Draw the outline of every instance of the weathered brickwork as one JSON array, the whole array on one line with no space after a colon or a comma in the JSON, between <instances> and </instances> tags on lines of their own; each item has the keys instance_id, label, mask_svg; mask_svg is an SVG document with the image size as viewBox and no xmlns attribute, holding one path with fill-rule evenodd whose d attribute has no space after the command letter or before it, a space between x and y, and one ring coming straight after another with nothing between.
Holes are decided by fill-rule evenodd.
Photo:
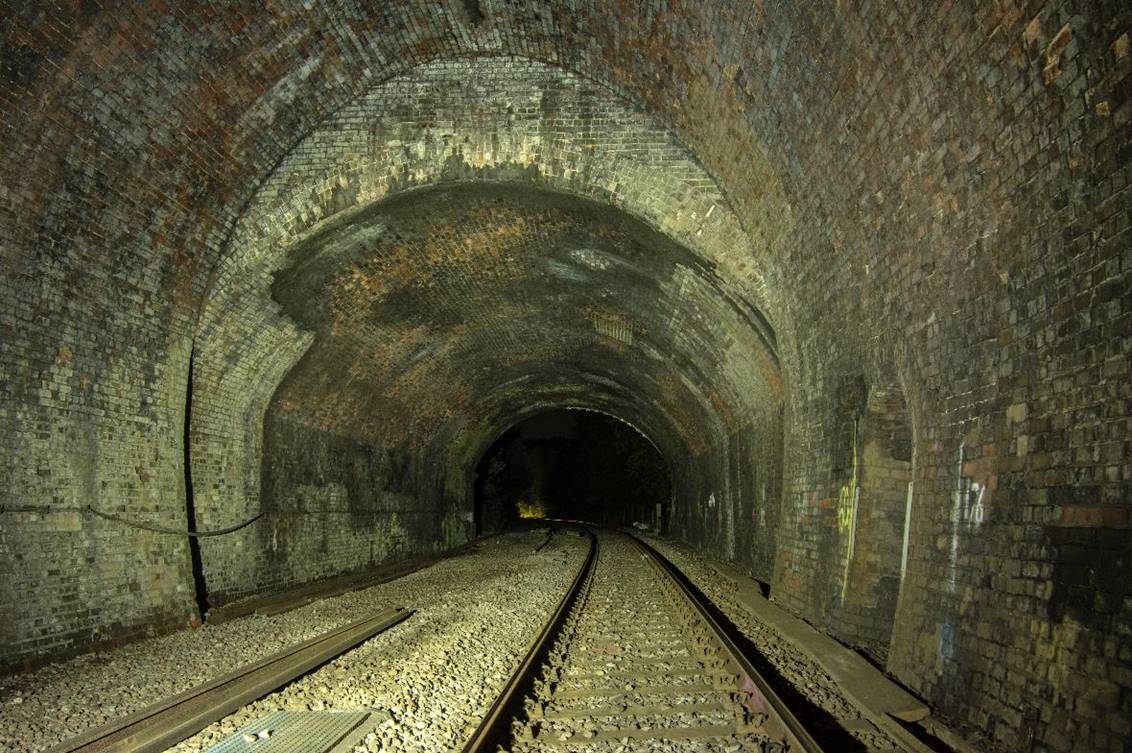
<instances>
[{"instance_id":1,"label":"weathered brickwork","mask_svg":"<svg viewBox=\"0 0 1132 753\"><path fill-rule=\"evenodd\" d=\"M458 516L441 517L432 499L414 496L415 486L412 477L422 459L409 457L331 435L323 435L282 416L272 414L264 428L262 509L268 512L270 523L255 529L260 540L247 542L248 554L260 557L266 574L251 582L258 588L302 582L421 553L439 553L467 541L466 520Z\"/></svg>"},{"instance_id":2,"label":"weathered brickwork","mask_svg":"<svg viewBox=\"0 0 1132 753\"><path fill-rule=\"evenodd\" d=\"M203 528L227 526L235 509L248 517L262 506L258 489L262 412L278 378L306 354L273 405L317 430L357 438L382 451L460 459L431 465L446 472L444 479L413 479L414 493L440 515L462 520L471 508L467 478L474 465L451 441L482 450L504 427L482 421L499 389L512 392L504 420L514 420L516 409L562 401L564 391L585 406L603 386L569 376L579 371L622 382L613 411L667 441L673 457L706 450L713 441L696 414L717 409L670 405L658 425L652 401L688 400L689 377L642 378L644 365L666 366L665 355L680 351L683 370L703 351L728 354L723 381L701 373L691 381L713 385L710 400L727 407L729 426L742 423L760 399L777 400L761 386L764 368L779 380L759 338L774 340L770 326L753 307L761 302L762 282L737 250L750 245L712 182L663 129L600 87L531 61L490 58L427 65L372 89L295 147L272 174L238 224L204 313L196 360L193 463L197 513ZM683 324L688 319L735 320L732 308L672 311L676 301L653 311L652 293L632 294L618 278L620 248L610 219L602 229L549 205L528 206L529 218L489 208L509 197L501 192L456 215L447 205L462 198L414 193L383 214L368 216L365 207L432 185L469 182L537 186L599 199L631 212L699 253L672 271L657 266L655 276L667 280L668 294L696 305L720 293L694 271L698 264L715 267L728 295L760 322L758 330L740 326L731 343L710 344ZM209 590L235 594L277 584L272 568L248 556L251 532L202 545ZM527 290L533 279L543 288L572 317L549 322ZM534 400L538 392L553 386L558 396L547 403ZM600 363L607 358L630 359L631 367ZM585 285L603 285L592 295L577 295ZM232 435L246 437L245 446L232 447Z\"/></svg>"},{"instance_id":3,"label":"weathered brickwork","mask_svg":"<svg viewBox=\"0 0 1132 753\"><path fill-rule=\"evenodd\" d=\"M717 434L742 420L758 423L754 405L778 402L763 370L772 366L761 339L707 281L696 257L637 221L593 203L524 186L493 184L417 192L393 199L294 244L288 255L300 261L276 274L272 292L288 317L317 333L314 344L279 387L268 412L312 428L312 443L324 432L354 438L379 452L394 451L410 459L430 458L408 484L414 495L435 506L435 515L462 520L472 511L467 488L475 464L465 463L461 445L487 443L496 437L480 423L496 398L514 406L504 413L512 419L518 406L531 407L544 389L561 390L585 407L598 407L592 396L613 387L617 414L654 436L671 457L710 456ZM682 531L694 540L713 541L714 526L705 531ZM729 507L725 517L733 553L735 524ZM739 500L739 488L723 492L728 504ZM719 340L718 328L735 334L730 342Z\"/></svg>"},{"instance_id":4,"label":"weathered brickwork","mask_svg":"<svg viewBox=\"0 0 1132 753\"><path fill-rule=\"evenodd\" d=\"M780 602L872 654L980 746L1030 751L1120 750L1132 719L1129 408L1129 166L1130 12L1117 0L972 3L675 0L632 5L599 1L483 3L477 20L460 3L281 2L264 9L235 4L84 6L12 2L3 14L0 195L0 644L5 662L193 617L193 578L187 541L94 516L86 506L138 523L186 527L186 456L198 527L223 529L264 509L335 509L352 476L320 479L317 494L299 482L344 438L308 422L290 426L272 396L318 336L273 307L268 291L292 241L376 201L440 183L499 181L536 186L611 204L710 264L713 273L692 279L679 353L749 337L754 361L707 368L690 356L653 387L685 412L668 417L619 371L600 370L579 381L532 347L532 364L564 372L529 389L491 393L419 448L446 470L421 474L413 502L456 508L467 493L464 470L496 435L527 412L553 404L585 405L632 416L650 436L684 432L704 439L694 452L675 440L663 450L679 469L672 532L753 569ZM269 557L259 527L201 543L209 588L232 594L316 575L319 546L340 547L334 570L370 561L362 530L290 515L287 556ZM745 324L717 319L727 300L752 313ZM769 399L736 393L752 369ZM194 382L188 453L184 449L189 374ZM310 445L312 466L286 464ZM605 317L605 332L623 333L621 321ZM471 82L476 102L458 101ZM758 362L773 349L779 367Z\"/></svg>"},{"instance_id":5,"label":"weathered brickwork","mask_svg":"<svg viewBox=\"0 0 1132 753\"><path fill-rule=\"evenodd\" d=\"M843 290L820 304L801 299L782 320L804 335L795 352L815 365L790 373L805 385L788 440L786 515L795 503L799 522L825 500L837 500L845 481L826 443L842 419L836 401L838 380L862 372L869 390L897 381L906 391L916 443L909 560L892 634L888 666L973 736L1022 750L1117 749L1127 735L1128 700L1111 689L1128 686L1128 663L1114 660L1127 640L1127 593L1084 569L1054 574L1067 549L1050 544L1049 523L1073 512L1061 489L1122 523L1129 495L1127 390L1102 375L1118 374L1129 353L1127 304L1113 304L1115 289L1127 289L1127 165L1113 139L1111 103L1124 101L1120 83L1129 65L1118 51L1128 21L1098 7L985 8L986 17L951 7L917 15L917 32L900 43L918 73L894 77L890 59L869 54L866 34L895 32L901 13L825 26L822 33L843 38L819 43L823 50L848 51L854 60L832 65L838 96L811 101L808 119L843 124L846 141L825 139L814 129L802 152L826 168L813 174L802 193L825 196L809 213L795 205L798 227L830 227L830 238L799 246L826 250L826 266L802 273L800 291ZM800 525L797 545L783 544L777 597L856 643L859 617L837 613L829 593L845 584L819 563L846 557L848 531L835 542L814 538L813 525ZM1054 616L1047 600L1061 578L1063 589L1126 605L1087 625ZM1098 516L1087 536L1105 543L1112 534ZM855 176L855 186L817 180L817 174ZM857 570L850 570L847 603L854 604ZM860 323L849 331L821 325L829 320ZM1127 560L1108 549L1115 567Z\"/></svg>"}]
</instances>

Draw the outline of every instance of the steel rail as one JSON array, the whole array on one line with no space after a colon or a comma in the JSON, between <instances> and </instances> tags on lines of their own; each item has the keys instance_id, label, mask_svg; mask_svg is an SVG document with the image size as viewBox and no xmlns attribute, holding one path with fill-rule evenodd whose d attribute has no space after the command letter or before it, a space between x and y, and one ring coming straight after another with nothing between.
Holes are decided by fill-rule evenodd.
<instances>
[{"instance_id":1,"label":"steel rail","mask_svg":"<svg viewBox=\"0 0 1132 753\"><path fill-rule=\"evenodd\" d=\"M534 681L546 655L560 631L586 581L593 573L598 548L597 539L589 529L583 528L590 541L589 550L571 585L546 624L537 636L531 647L466 744L461 748L462 753L483 753L492 752L509 737L511 721L515 718L517 709Z\"/></svg>"},{"instance_id":2,"label":"steel rail","mask_svg":"<svg viewBox=\"0 0 1132 753\"><path fill-rule=\"evenodd\" d=\"M808 753L825 753L823 749L753 665L727 632L718 622L703 602L686 585L678 570L651 546L635 536L628 534L662 575L666 577L709 630L712 638L725 652L727 660L736 671L740 687L746 689L746 693L755 707L754 711L766 714L766 718L759 724L760 731L773 738L777 738L784 751L804 751Z\"/></svg>"},{"instance_id":3,"label":"steel rail","mask_svg":"<svg viewBox=\"0 0 1132 753\"><path fill-rule=\"evenodd\" d=\"M49 749L46 753L157 753L191 736L205 727L253 701L266 695L410 616L413 610L395 607L327 632L233 671L101 727L84 732Z\"/></svg>"}]
</instances>

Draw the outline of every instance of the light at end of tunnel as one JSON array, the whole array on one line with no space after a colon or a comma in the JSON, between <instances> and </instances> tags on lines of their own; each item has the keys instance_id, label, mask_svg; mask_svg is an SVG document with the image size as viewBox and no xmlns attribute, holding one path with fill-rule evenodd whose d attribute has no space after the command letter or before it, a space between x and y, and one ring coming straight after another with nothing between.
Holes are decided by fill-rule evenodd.
<instances>
[{"instance_id":1,"label":"light at end of tunnel","mask_svg":"<svg viewBox=\"0 0 1132 753\"><path fill-rule=\"evenodd\" d=\"M520 518L525 519L539 519L547 517L546 505L540 500L537 500L529 502L525 500L518 500L516 506Z\"/></svg>"}]
</instances>

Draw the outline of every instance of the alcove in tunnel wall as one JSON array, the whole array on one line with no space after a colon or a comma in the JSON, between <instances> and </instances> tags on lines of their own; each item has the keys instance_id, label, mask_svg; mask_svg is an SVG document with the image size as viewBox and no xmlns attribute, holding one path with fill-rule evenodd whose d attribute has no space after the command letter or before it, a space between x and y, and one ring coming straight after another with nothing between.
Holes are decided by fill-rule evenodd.
<instances>
[{"instance_id":1,"label":"alcove in tunnel wall","mask_svg":"<svg viewBox=\"0 0 1132 753\"><path fill-rule=\"evenodd\" d=\"M843 639L883 665L886 660L906 562L907 526L910 520L913 490L913 425L900 387L896 384L869 385L860 375L843 381L837 390L836 411L826 436L833 467L834 494L810 504L814 512L807 524L824 559L825 581L831 586L822 606L830 623L836 623Z\"/></svg>"}]
</instances>

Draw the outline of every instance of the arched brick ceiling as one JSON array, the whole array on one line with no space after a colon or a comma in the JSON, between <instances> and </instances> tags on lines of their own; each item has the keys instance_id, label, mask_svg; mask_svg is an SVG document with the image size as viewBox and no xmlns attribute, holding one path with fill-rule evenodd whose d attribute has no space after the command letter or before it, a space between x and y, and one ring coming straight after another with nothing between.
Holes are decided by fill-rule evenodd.
<instances>
[{"instance_id":1,"label":"arched brick ceiling","mask_svg":"<svg viewBox=\"0 0 1132 753\"><path fill-rule=\"evenodd\" d=\"M4 27L5 46L14 51L5 66L9 86L1 96L7 120L21 125L8 150L28 189L11 198L15 216L60 219L70 215L69 197L99 196L95 206L131 205L154 208L142 227L132 226L159 247L191 240L177 273L208 271L244 204L285 153L339 109L372 86L430 61L504 55L539 60L586 75L655 113L688 114L697 122L713 125L734 112L711 92L722 71L711 50L729 48L735 40L680 33L697 29L738 36L766 19L760 12L734 29L710 23L714 10L701 3L663 3L654 8L622 7L618 4L491 6L477 22L456 2L424 7L412 2L386 2L378 6L347 0L313 4L284 0L261 8L180 2L175 8L133 4L119 8L22 5L12 10ZM749 202L777 202L777 181L756 140L735 130L726 139L712 140L721 158L761 185ZM130 237L128 212L120 212L97 228L75 228L74 242L88 240L87 231ZM35 238L33 221L16 234L23 242ZM191 215L192 228L176 222L180 213ZM685 92L672 88L690 79L696 83Z\"/></svg>"},{"instance_id":2,"label":"arched brick ceiling","mask_svg":"<svg viewBox=\"0 0 1132 753\"><path fill-rule=\"evenodd\" d=\"M1089 503L1127 499L1127 481L1112 476L1123 448L1113 438L1102 454L1070 430L1079 413L1104 415L1085 435L1127 436L1117 382L1126 359L1128 4L1114 1L849 3L840 0L483 0L475 14L462 1L8 2L0 15L0 422L10 428L0 487L20 502L64 508L84 501L179 527L185 523L185 384L195 377L191 444L198 525L225 526L259 511L258 435L273 390L316 338L273 308L267 293L283 249L335 213L446 180L444 169L423 170L442 150L383 150L313 190L287 158L315 157L316 133L345 133L335 120L387 83L411 101L436 102L431 86L415 74L435 66L474 88L488 55L497 61L536 61L619 98L638 121L560 119L550 139L558 160L527 160L533 184L615 205L720 269L719 291L772 325L782 364L783 448L763 464L782 469L759 564L785 605L825 626L865 625L874 619L865 611L831 612L828 595L838 588L829 553L841 551L834 511L824 506L843 482L832 446L838 384L862 378L869 384L902 386L915 434L915 506L907 527L907 584L900 593L888 670L973 728L988 726L988 708L1016 707L1018 697L1065 699L1059 667L1024 660L1052 649L1047 635L1034 636L1052 601L1012 594L995 551L1017 551L1071 481L1089 483ZM55 644L42 624L62 620L70 639L90 640L111 624L146 625L189 613L192 581L187 546L133 535L71 512L68 532L51 520L28 523L12 562L33 562L40 551L55 551L54 566L83 576L58 580L19 570L0 578L0 645ZM998 480L988 504L997 512L977 536L959 543L949 510L956 475L955 454L977 449L981 481ZM239 537L228 556L203 549L222 588L270 581L269 542ZM733 405L693 402L701 419L667 418L632 402L635 384L597 381L586 398L600 408L628 407L663 424L722 425ZM729 554L727 531L702 514L707 488L726 484L725 452L678 521L699 530L701 544ZM500 389L449 448L506 424L519 393ZM459 179L505 180L522 163L457 149ZM1043 742L1093 728L1100 712L1057 708L1038 726ZM579 400L566 381L530 393L531 400ZM1017 565L1044 569L1049 546L1028 544ZM993 731L1008 740L1034 729L1020 713ZM1009 650L973 630L990 623L1020 642ZM1024 658L1006 684L986 657ZM382 144L414 121L409 110L383 123ZM132 597L135 573L155 567L164 574ZM952 659L932 637L948 628L961 648ZM1068 652L1080 668L1096 663L1101 651ZM90 568L92 556L114 552L114 566ZM582 97L566 103L578 114L602 97ZM408 131L442 137L439 121ZM1099 647L1103 632L1090 628L1080 640Z\"/></svg>"},{"instance_id":3,"label":"arched brick ceiling","mask_svg":"<svg viewBox=\"0 0 1132 753\"><path fill-rule=\"evenodd\" d=\"M711 426L716 417L698 403L691 405L692 415L677 415L666 413L663 407L643 402L639 394L626 389L608 377L589 377L584 391L579 391L576 386L557 381L549 381L536 390L497 390L480 404L480 417L446 440L454 465L463 468L474 468L490 445L509 428L538 413L551 409L564 408L595 411L627 423L649 440L668 464L676 465L690 449L680 435L680 425L698 427L702 430Z\"/></svg>"},{"instance_id":4,"label":"arched brick ceiling","mask_svg":"<svg viewBox=\"0 0 1132 753\"><path fill-rule=\"evenodd\" d=\"M288 249L292 265L276 273L273 294L288 316L316 334L314 344L288 376L275 398L276 407L321 429L382 445L411 437L418 448L446 425L462 426L481 418L484 401L522 404L550 384L581 397L610 380L638 398L618 412L636 425L665 425L642 410L685 419L665 427L689 452L704 453L718 427L701 425L694 404L701 401L735 425L735 414L779 401L773 355L719 291L712 270L694 254L622 212L576 198L519 185L479 183L409 193L339 221Z\"/></svg>"},{"instance_id":5,"label":"arched brick ceiling","mask_svg":"<svg viewBox=\"0 0 1132 753\"><path fill-rule=\"evenodd\" d=\"M794 412L831 369L868 362L872 368L929 374L923 400L933 402L947 356L933 322L952 315L947 304L961 288L972 343L990 343L999 323L983 304L1000 290L1022 302L1035 292L1043 247L1035 218L1053 217L1038 146L1018 153L1011 144L1085 144L1093 119L1073 116L1067 78L1042 84L1042 45L1065 19L1037 24L1013 4L986 3L971 11L944 3L849 8L840 3L659 2L485 3L477 20L457 2L436 3L281 0L260 6L198 2L109 5L19 3L8 9L2 29L6 54L0 98L6 194L0 206L4 296L14 319L27 322L0 355L12 403L30 406L29 431L14 435L6 474L14 486L48 496L75 485L133 499L134 456L180 457L184 379L194 332L202 349L227 350L202 301L239 274L222 262L251 203L295 146L370 89L428 63L467 61L485 55L536 60L583 75L642 109L714 177L749 239L750 260L772 299L759 308L774 321ZM201 407L199 430L233 446L254 421L224 391L275 384L302 348L293 330L287 347L264 335L265 348L244 359L198 351L201 383L221 399ZM1077 209L1085 213L1105 150L1090 150L1087 160L1065 165ZM1104 19L1082 12L1074 33L1091 37L1088 70L1108 71ZM815 414L793 435L792 464L805 462L823 421ZM41 480L18 458L44 453L57 458L51 480ZM40 398L40 375L59 368L63 397ZM181 472L170 464L155 483L175 498ZM1019 115L1019 93L1030 81L1042 102ZM89 281L113 280L116 296L85 296ZM233 477L206 488L243 489L247 480ZM959 400L952 424L971 414L971 402ZM974 381L977 357L955 364ZM958 288L953 281L974 264L979 271ZM1018 245L1026 251L1008 260L996 251ZM86 475L88 460L116 458ZM89 435L91 449L76 453L75 441Z\"/></svg>"},{"instance_id":6,"label":"arched brick ceiling","mask_svg":"<svg viewBox=\"0 0 1132 753\"><path fill-rule=\"evenodd\" d=\"M525 385L514 394L586 405L596 399L613 402L606 408L670 442L670 456L703 452L713 441L781 401L773 304L778 299L752 244L713 180L662 124L604 86L542 62L496 56L431 61L374 86L329 116L278 163L243 210L212 276L196 337L192 431L209 462L194 463L194 474L209 491L197 506L223 519L231 491L254 487L258 450L254 441L217 459L204 445L218 437L239 437L259 426L275 386L299 358L308 354L275 404L316 427L386 445L410 443L443 458L487 439L479 433L507 428L481 418L491 410L523 411L525 403L491 394L497 384ZM568 194L618 208L594 226L606 229L627 221L645 246L682 247L683 264L637 270L639 283L669 288L649 327L667 338L654 342L614 292L575 304L585 321L583 337L540 314L538 306L568 274L598 277L615 262L580 245L539 275L495 263L509 248L524 248L530 257L546 227L520 211L517 204L497 218L481 208L449 226L417 231L418 245L383 249L380 262L361 264L350 280L323 283L324 290L292 291L282 316L269 290L274 274L296 281L313 271L329 279L326 265L358 248L393 239L375 205L390 200L408 220L424 187L465 184L514 187ZM404 304L385 311L387 327L366 324L351 338L332 338L304 303L339 291L339 322L349 322L349 309L389 295L394 287ZM579 351L614 352L617 338L594 333L635 327L636 345L619 361L578 358ZM501 310L489 276L510 275L527 296ZM577 206L563 220L579 238L592 234L596 205L578 215ZM440 301L459 313L448 330L418 326L420 316L435 315ZM493 301L497 319L482 327L472 313ZM536 374L556 380L556 387L529 379ZM499 326L505 313L524 326ZM480 362L478 374L461 367ZM659 367L640 369L633 359Z\"/></svg>"},{"instance_id":7,"label":"arched brick ceiling","mask_svg":"<svg viewBox=\"0 0 1132 753\"><path fill-rule=\"evenodd\" d=\"M230 266L229 250L241 245L239 222L286 156L365 91L432 61L454 67L450 75L474 82L476 71L461 66L478 54L539 60L573 71L662 116L651 129L662 138L623 143L624 150L671 150L683 142L704 149L705 164L725 165L759 186L742 198L745 211L757 210L757 221L748 222L745 240L709 174L657 190L649 184L670 174L663 161L628 160L638 177L636 195L624 194L616 181L608 186L606 200L635 202L638 215L654 196L676 196L650 208L656 217L675 218L677 234L734 239L723 286L773 320L781 290L773 263L792 212L752 130L720 127L740 112L712 51L734 45L734 40L682 33L681 29L743 34L751 19L730 31L709 23L709 9L697 3L667 5L640 16L637 8L498 6L475 23L458 5L421 8L409 2L364 6L345 1L313 5L283 2L261 9L181 3L174 8L130 6L93 12L55 8L48 14L31 7L11 16L4 33L12 54L3 102L11 166L20 164L22 190L9 197L5 263L33 274L55 254L64 287L79 286L85 275L114 275L149 312L143 319L119 301L102 301L97 312L52 306L54 280L23 286L19 295L49 310L32 324L29 339L68 355L80 390L121 372L139 375L138 393L167 395L160 402L141 397L111 401L92 393L82 399L112 415L144 414L172 441L178 434L177 393L195 325L199 385L220 399L193 407L202 414L193 431L231 441L257 419L227 399L225 390L262 390L285 373L287 356L295 358L305 346L284 323L283 346L265 331L252 351L234 359L225 339L241 336L214 328L212 291L225 289L240 272ZM594 175L575 172L569 152L555 178L594 192ZM590 141L612 147L580 158L598 164L619 144L602 128L589 130ZM35 367L18 356L12 361L18 385L34 382ZM710 127L710 141L700 141L688 124ZM689 200L699 211L672 211ZM300 226L310 221L302 210L293 218ZM336 201L328 183L321 198ZM674 113L677 130L662 125ZM209 415L226 425L209 426Z\"/></svg>"}]
</instances>

